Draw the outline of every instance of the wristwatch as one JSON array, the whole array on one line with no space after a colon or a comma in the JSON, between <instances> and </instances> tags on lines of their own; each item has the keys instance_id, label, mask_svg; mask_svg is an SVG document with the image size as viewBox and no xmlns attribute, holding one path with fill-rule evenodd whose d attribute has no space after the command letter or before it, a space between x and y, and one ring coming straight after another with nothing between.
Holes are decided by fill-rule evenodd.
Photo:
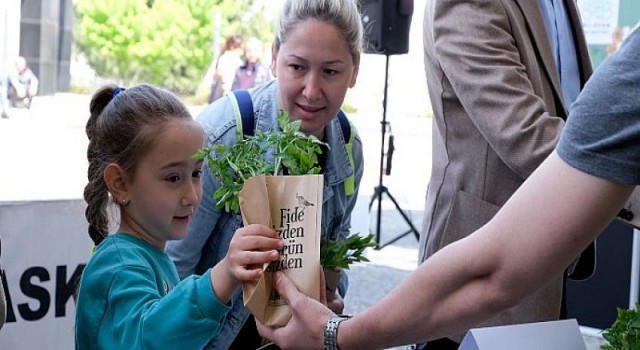
<instances>
[{"instance_id":1,"label":"wristwatch","mask_svg":"<svg viewBox=\"0 0 640 350\"><path fill-rule=\"evenodd\" d=\"M339 315L328 319L326 325L324 333L324 350L338 350L337 337L338 328L340 323L350 318L352 315Z\"/></svg>"}]
</instances>

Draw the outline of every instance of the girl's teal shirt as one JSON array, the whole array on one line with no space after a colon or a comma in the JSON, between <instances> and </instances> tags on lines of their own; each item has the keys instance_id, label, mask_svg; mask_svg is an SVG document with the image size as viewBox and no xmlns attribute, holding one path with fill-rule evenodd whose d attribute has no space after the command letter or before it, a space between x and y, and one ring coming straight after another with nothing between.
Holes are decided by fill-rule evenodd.
<instances>
[{"instance_id":1,"label":"girl's teal shirt","mask_svg":"<svg viewBox=\"0 0 640 350\"><path fill-rule=\"evenodd\" d=\"M200 349L219 332L229 308L214 295L209 273L187 278L180 282L175 266L166 254L143 240L125 233L117 233L108 237L100 244L83 272L77 303L75 336L77 349Z\"/></svg>"}]
</instances>

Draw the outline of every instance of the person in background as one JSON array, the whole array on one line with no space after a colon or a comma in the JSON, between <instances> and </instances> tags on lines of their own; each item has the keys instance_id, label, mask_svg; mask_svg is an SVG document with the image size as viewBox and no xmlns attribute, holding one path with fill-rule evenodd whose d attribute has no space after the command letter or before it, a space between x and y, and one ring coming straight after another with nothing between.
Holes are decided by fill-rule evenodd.
<instances>
[{"instance_id":1,"label":"person in background","mask_svg":"<svg viewBox=\"0 0 640 350\"><path fill-rule=\"evenodd\" d=\"M268 67L261 62L260 58L263 54L263 45L261 41L254 37L252 37L247 40L245 47L245 62L236 71L232 87L232 90L241 89L248 89L265 82L271 78Z\"/></svg>"},{"instance_id":2,"label":"person in background","mask_svg":"<svg viewBox=\"0 0 640 350\"><path fill-rule=\"evenodd\" d=\"M211 103L230 91L234 80L237 68L243 64L242 58L243 52L243 38L239 35L233 35L228 37L222 50L215 62L214 69L214 74L210 94L208 101Z\"/></svg>"},{"instance_id":3,"label":"person in background","mask_svg":"<svg viewBox=\"0 0 640 350\"><path fill-rule=\"evenodd\" d=\"M444 247L426 260L398 286L374 305L351 318L339 317L325 306L299 292L291 281L282 273L275 274L275 287L291 307L293 316L285 327L273 328L258 324L259 332L285 349L382 349L439 338L473 327L497 314L518 304L562 275L565 268L594 240L619 212L636 186L640 185L640 102L640 30L635 30L622 44L618 51L602 63L587 83L573 106L555 149L515 192L492 219L470 235Z\"/></svg>"},{"instance_id":4,"label":"person in background","mask_svg":"<svg viewBox=\"0 0 640 350\"><path fill-rule=\"evenodd\" d=\"M277 126L277 118L280 110L286 111L291 119L301 121L301 132L315 136L327 144L320 160L324 182L321 228L321 242L345 240L350 234L352 212L356 202L363 171L362 143L356 129L351 125L353 163L349 158L346 148L346 139L337 116L348 89L356 84L363 43L363 30L357 0L286 0L280 13L275 32L275 41L272 47L272 70L276 79L248 90L252 101L256 130L267 131ZM166 251L175 263L181 278L202 273L225 255L232 232L242 225L241 215L217 208L213 195L220 186L205 164L203 168L203 200L184 240L168 242ZM262 340L256 329L254 318L243 305L242 289L238 288L233 299L233 304L220 333L209 345L208 349L255 349L261 346ZM229 96L210 104L198 117L205 130L208 145L221 144L231 147L238 139L234 107ZM343 272L337 290L328 296L330 309L342 313L347 286L347 275ZM345 184L351 181L353 185L349 190Z\"/></svg>"},{"instance_id":5,"label":"person in background","mask_svg":"<svg viewBox=\"0 0 640 350\"><path fill-rule=\"evenodd\" d=\"M9 81L7 94L12 106L15 107L23 106L28 109L31 107L33 97L37 95L39 85L39 81L33 71L29 68L26 60L23 56L19 56L16 60L15 65L15 71L9 75Z\"/></svg>"},{"instance_id":6,"label":"person in background","mask_svg":"<svg viewBox=\"0 0 640 350\"><path fill-rule=\"evenodd\" d=\"M277 260L283 243L272 229L257 224L239 229L235 232L223 259L201 276L193 276L180 282L175 266L164 252L165 242L183 238L202 196L201 175L202 161L192 157L203 147L204 137L201 126L194 120L180 100L170 92L145 84L126 89L109 85L98 90L91 100L86 132L89 139L87 154L89 163L88 180L84 193L89 234L95 245L95 250L82 275L77 302L75 330L76 348L125 349L201 349L220 329L230 308L229 302L233 292L241 282L261 278L262 264ZM108 208L111 201L118 206L119 227L115 233L107 234L110 227Z\"/></svg>"},{"instance_id":7,"label":"person in background","mask_svg":"<svg viewBox=\"0 0 640 350\"><path fill-rule=\"evenodd\" d=\"M426 6L424 20L424 58L428 89L433 112L432 169L426 199L420 245L420 261L424 261L440 249L470 234L488 221L534 170L553 150L574 100L592 72L587 46L575 3L571 1L536 0L532 1L473 0L464 2L452 0L432 0ZM558 319L561 315L563 281L561 277L535 293L520 304L498 315L480 326L500 325ZM438 350L457 349L464 332L419 345L419 349Z\"/></svg>"}]
</instances>

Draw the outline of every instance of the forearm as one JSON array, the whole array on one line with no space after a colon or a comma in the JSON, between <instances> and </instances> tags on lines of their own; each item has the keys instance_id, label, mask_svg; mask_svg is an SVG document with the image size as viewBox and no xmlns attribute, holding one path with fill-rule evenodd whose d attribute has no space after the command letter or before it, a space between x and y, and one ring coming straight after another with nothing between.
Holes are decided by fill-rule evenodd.
<instances>
[{"instance_id":1,"label":"forearm","mask_svg":"<svg viewBox=\"0 0 640 350\"><path fill-rule=\"evenodd\" d=\"M506 306L507 301L492 289L498 282L492 280L490 259L477 259L481 254L472 240L463 240L448 246L442 251L424 262L421 266L389 294L373 306L340 326L339 339L340 349L381 349L438 338L459 330L467 329Z\"/></svg>"},{"instance_id":2,"label":"forearm","mask_svg":"<svg viewBox=\"0 0 640 350\"><path fill-rule=\"evenodd\" d=\"M29 94L32 95L32 96L37 94L39 84L38 86L38 80L32 80L30 85L29 86Z\"/></svg>"},{"instance_id":3,"label":"forearm","mask_svg":"<svg viewBox=\"0 0 640 350\"><path fill-rule=\"evenodd\" d=\"M530 177L489 223L473 234L444 248L427 260L409 277L386 297L369 309L340 325L339 340L340 349L382 348L436 338L455 331L469 328L499 311L510 307L560 273L602 230L615 215L634 187L616 184L581 172L569 166L553 153Z\"/></svg>"},{"instance_id":4,"label":"forearm","mask_svg":"<svg viewBox=\"0 0 640 350\"><path fill-rule=\"evenodd\" d=\"M229 303L233 294L235 290L239 285L239 281L233 278L227 271L228 270L227 263L227 259L225 258L213 267L210 271L210 279L212 288L217 298L224 303Z\"/></svg>"}]
</instances>

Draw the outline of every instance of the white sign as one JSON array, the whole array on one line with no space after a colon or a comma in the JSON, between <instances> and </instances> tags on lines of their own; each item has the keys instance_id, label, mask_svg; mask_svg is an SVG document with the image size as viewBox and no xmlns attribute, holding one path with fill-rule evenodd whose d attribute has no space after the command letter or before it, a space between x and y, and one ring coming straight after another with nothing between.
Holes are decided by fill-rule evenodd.
<instances>
[{"instance_id":1,"label":"white sign","mask_svg":"<svg viewBox=\"0 0 640 350\"><path fill-rule=\"evenodd\" d=\"M579 329L577 321L574 319L565 320L522 324L514 325L490 327L472 329L467 332L458 350L511 350L515 349L522 350L587 350Z\"/></svg>"},{"instance_id":2,"label":"white sign","mask_svg":"<svg viewBox=\"0 0 640 350\"><path fill-rule=\"evenodd\" d=\"M7 322L0 331L0 349L74 349L75 300L73 296L83 269L90 256L92 243L87 233L87 225L84 216L85 205L83 200L65 200L61 201L0 202L0 235L2 239L2 251L1 262L4 273L7 302Z\"/></svg>"},{"instance_id":3,"label":"white sign","mask_svg":"<svg viewBox=\"0 0 640 350\"><path fill-rule=\"evenodd\" d=\"M618 25L619 7L619 0L578 0L577 3L580 12L587 43L591 44L606 45L611 44L613 34L615 29Z\"/></svg>"}]
</instances>

